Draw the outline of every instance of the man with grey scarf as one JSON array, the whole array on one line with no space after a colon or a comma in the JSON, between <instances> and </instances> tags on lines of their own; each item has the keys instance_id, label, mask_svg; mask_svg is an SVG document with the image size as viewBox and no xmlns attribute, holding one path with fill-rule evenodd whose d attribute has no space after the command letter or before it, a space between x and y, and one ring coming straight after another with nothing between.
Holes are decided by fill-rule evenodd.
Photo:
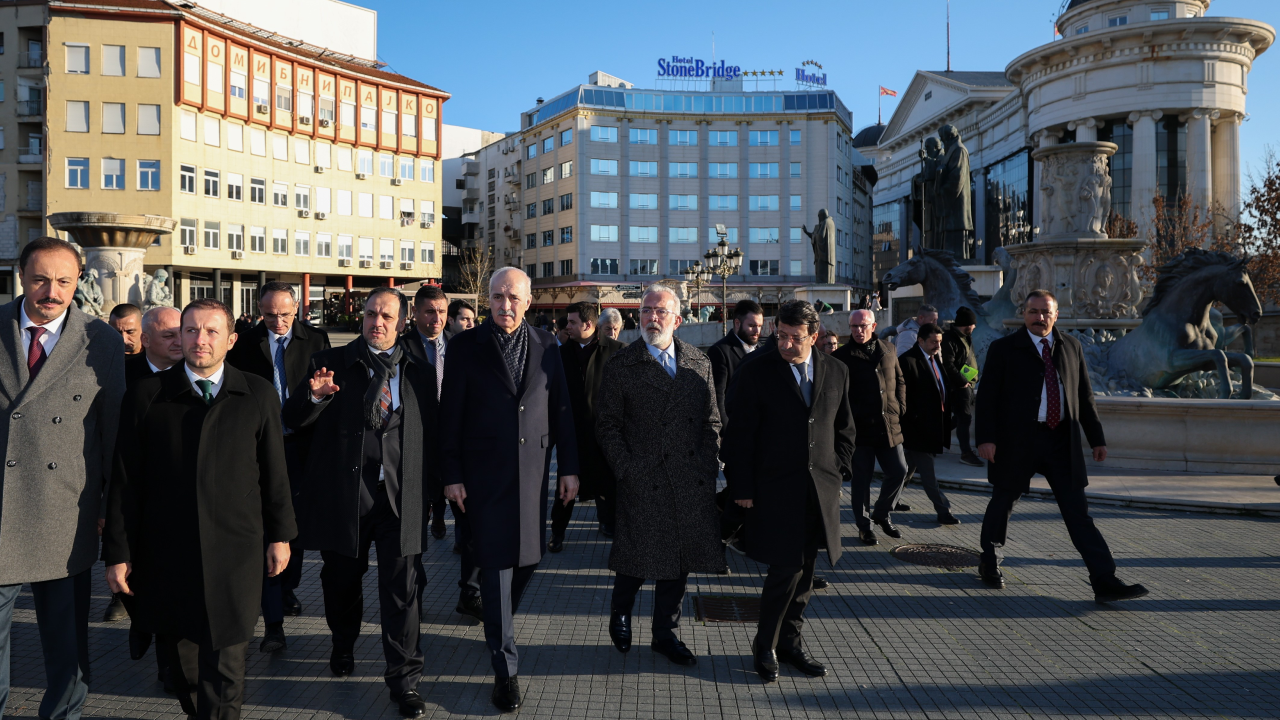
<instances>
[{"instance_id":1,"label":"man with grey scarf","mask_svg":"<svg viewBox=\"0 0 1280 720\"><path fill-rule=\"evenodd\" d=\"M321 576L326 618L332 634L331 671L340 678L354 672L354 646L363 620L363 575L368 571L370 547L376 545L383 645L387 666L384 678L403 717L422 717L427 706L416 690L424 662L419 643L418 567L429 527L426 507L436 490L429 485L423 450L436 424L428 412L436 392L433 372L396 342L405 324L407 303L395 288L376 288L365 302L362 335L345 346L317 353L311 359L308 377L290 396L284 408L284 422L289 428L314 428L302 501L307 510L299 534L303 548L320 551L323 562Z\"/></svg>"}]
</instances>

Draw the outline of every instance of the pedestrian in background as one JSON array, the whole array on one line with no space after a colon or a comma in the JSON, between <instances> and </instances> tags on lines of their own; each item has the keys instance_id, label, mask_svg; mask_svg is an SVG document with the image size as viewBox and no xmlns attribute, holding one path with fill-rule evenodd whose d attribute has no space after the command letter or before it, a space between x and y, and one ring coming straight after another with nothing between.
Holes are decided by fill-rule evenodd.
<instances>
[{"instance_id":1,"label":"pedestrian in background","mask_svg":"<svg viewBox=\"0 0 1280 720\"><path fill-rule=\"evenodd\" d=\"M618 340L621 331L623 327L623 322L620 312L615 308L607 308L601 311L600 320L600 331L602 336L614 340Z\"/></svg>"},{"instance_id":2,"label":"pedestrian in background","mask_svg":"<svg viewBox=\"0 0 1280 720\"><path fill-rule=\"evenodd\" d=\"M970 466L983 467L983 462L973 451L970 441L970 434L973 415L974 388L978 380L978 362L972 346L972 335L976 326L977 315L971 308L961 306L957 311L953 325L942 337L942 365L949 399L948 403L953 419L955 431L961 452L960 462Z\"/></svg>"},{"instance_id":3,"label":"pedestrian in background","mask_svg":"<svg viewBox=\"0 0 1280 720\"><path fill-rule=\"evenodd\" d=\"M916 345L916 333L921 326L930 323L937 324L939 318L938 311L934 306L927 304L922 304L914 318L910 318L899 325L894 340L896 355L901 355Z\"/></svg>"},{"instance_id":4,"label":"pedestrian in background","mask_svg":"<svg viewBox=\"0 0 1280 720\"><path fill-rule=\"evenodd\" d=\"M939 487L934 466L934 457L950 447L950 419L947 405L951 402L943 373L944 361L940 352L943 332L937 325L928 323L918 328L917 345L898 358L906 388L906 404L901 423L906 464L905 480L908 484L916 471L920 472L922 485L934 509L939 524L946 525L960 524L951 512L949 501Z\"/></svg>"}]
</instances>

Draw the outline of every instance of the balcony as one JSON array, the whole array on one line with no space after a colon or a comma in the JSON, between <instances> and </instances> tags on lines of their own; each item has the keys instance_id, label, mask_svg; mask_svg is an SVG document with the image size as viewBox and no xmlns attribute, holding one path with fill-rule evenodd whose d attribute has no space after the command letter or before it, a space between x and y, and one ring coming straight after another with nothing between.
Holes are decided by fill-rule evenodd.
<instances>
[{"instance_id":1,"label":"balcony","mask_svg":"<svg viewBox=\"0 0 1280 720\"><path fill-rule=\"evenodd\" d=\"M21 148L18 160L19 164L41 164L44 160L42 141L35 138L29 138L28 146Z\"/></svg>"},{"instance_id":2,"label":"balcony","mask_svg":"<svg viewBox=\"0 0 1280 720\"><path fill-rule=\"evenodd\" d=\"M43 115L43 100L39 99L32 99L24 101L17 102L17 114L19 118L26 117L37 117Z\"/></svg>"},{"instance_id":3,"label":"balcony","mask_svg":"<svg viewBox=\"0 0 1280 720\"><path fill-rule=\"evenodd\" d=\"M479 224L481 221L481 216L479 212L475 210L468 211L464 210L461 216L461 222L464 224Z\"/></svg>"},{"instance_id":4,"label":"balcony","mask_svg":"<svg viewBox=\"0 0 1280 720\"><path fill-rule=\"evenodd\" d=\"M18 54L18 69L36 69L43 68L45 59L45 54L41 51L23 52Z\"/></svg>"},{"instance_id":5,"label":"balcony","mask_svg":"<svg viewBox=\"0 0 1280 720\"><path fill-rule=\"evenodd\" d=\"M18 217L43 217L45 208L44 207L43 186L39 183L29 183L27 194L17 211Z\"/></svg>"},{"instance_id":6,"label":"balcony","mask_svg":"<svg viewBox=\"0 0 1280 720\"><path fill-rule=\"evenodd\" d=\"M480 172L480 166L479 161L469 160L462 162L462 170L464 176L478 176Z\"/></svg>"}]
</instances>

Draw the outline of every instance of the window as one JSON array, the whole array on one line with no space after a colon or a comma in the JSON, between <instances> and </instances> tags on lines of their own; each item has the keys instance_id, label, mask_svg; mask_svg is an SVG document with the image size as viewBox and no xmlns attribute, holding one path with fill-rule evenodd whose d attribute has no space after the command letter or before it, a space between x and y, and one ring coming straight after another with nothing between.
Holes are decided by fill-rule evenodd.
<instances>
[{"instance_id":1,"label":"window","mask_svg":"<svg viewBox=\"0 0 1280 720\"><path fill-rule=\"evenodd\" d=\"M265 228L261 227L250 227L249 233L250 235L250 252L257 253L265 253L266 249Z\"/></svg>"},{"instance_id":2,"label":"window","mask_svg":"<svg viewBox=\"0 0 1280 720\"><path fill-rule=\"evenodd\" d=\"M602 275L618 275L618 261L614 258L591 258L591 274Z\"/></svg>"},{"instance_id":3,"label":"window","mask_svg":"<svg viewBox=\"0 0 1280 720\"><path fill-rule=\"evenodd\" d=\"M777 228L749 228L749 243L779 243L779 233Z\"/></svg>"},{"instance_id":4,"label":"window","mask_svg":"<svg viewBox=\"0 0 1280 720\"><path fill-rule=\"evenodd\" d=\"M749 131L749 146L776 146L779 144L778 139L778 131Z\"/></svg>"},{"instance_id":5,"label":"window","mask_svg":"<svg viewBox=\"0 0 1280 720\"><path fill-rule=\"evenodd\" d=\"M379 259L383 262L391 262L394 258L394 240L384 238L379 240Z\"/></svg>"},{"instance_id":6,"label":"window","mask_svg":"<svg viewBox=\"0 0 1280 720\"><path fill-rule=\"evenodd\" d=\"M537 173L530 173L525 176L525 189L532 189L536 188L537 184Z\"/></svg>"},{"instance_id":7,"label":"window","mask_svg":"<svg viewBox=\"0 0 1280 720\"><path fill-rule=\"evenodd\" d=\"M288 193L289 195L288 185L284 183L273 183L273 205L277 207L288 208Z\"/></svg>"},{"instance_id":8,"label":"window","mask_svg":"<svg viewBox=\"0 0 1280 720\"><path fill-rule=\"evenodd\" d=\"M635 243L657 243L659 227L651 226L646 227L640 226L629 226L629 241Z\"/></svg>"},{"instance_id":9,"label":"window","mask_svg":"<svg viewBox=\"0 0 1280 720\"><path fill-rule=\"evenodd\" d=\"M335 120L335 99L331 97L320 97L318 107L318 119L327 120L331 123Z\"/></svg>"},{"instance_id":10,"label":"window","mask_svg":"<svg viewBox=\"0 0 1280 720\"><path fill-rule=\"evenodd\" d=\"M734 195L726 195L722 196L714 195L708 196L708 210L714 211L719 210L738 210L738 196Z\"/></svg>"},{"instance_id":11,"label":"window","mask_svg":"<svg viewBox=\"0 0 1280 720\"><path fill-rule=\"evenodd\" d=\"M526 150L526 159L534 159L537 155L537 144L530 144Z\"/></svg>"},{"instance_id":12,"label":"window","mask_svg":"<svg viewBox=\"0 0 1280 720\"><path fill-rule=\"evenodd\" d=\"M276 110L283 112L293 112L293 99L292 88L285 86L277 86L275 98L276 102Z\"/></svg>"},{"instance_id":13,"label":"window","mask_svg":"<svg viewBox=\"0 0 1280 720\"><path fill-rule=\"evenodd\" d=\"M618 226L614 225L590 225L590 240L598 242L618 242Z\"/></svg>"},{"instance_id":14,"label":"window","mask_svg":"<svg viewBox=\"0 0 1280 720\"><path fill-rule=\"evenodd\" d=\"M802 274L802 260L790 260L790 275L794 276L798 276Z\"/></svg>"},{"instance_id":15,"label":"window","mask_svg":"<svg viewBox=\"0 0 1280 720\"><path fill-rule=\"evenodd\" d=\"M802 176L801 169L802 165L798 162L791 162L790 165L790 178L798 178Z\"/></svg>"},{"instance_id":16,"label":"window","mask_svg":"<svg viewBox=\"0 0 1280 720\"><path fill-rule=\"evenodd\" d=\"M669 275L683 275L686 269L693 265L694 260L685 260L669 259Z\"/></svg>"},{"instance_id":17,"label":"window","mask_svg":"<svg viewBox=\"0 0 1280 720\"><path fill-rule=\"evenodd\" d=\"M537 266L536 263L531 264L526 264L526 274L531 278L536 278L537 276L536 270Z\"/></svg>"},{"instance_id":18,"label":"window","mask_svg":"<svg viewBox=\"0 0 1280 720\"><path fill-rule=\"evenodd\" d=\"M363 261L367 260L372 262L373 256L373 239L369 237L359 237L359 259Z\"/></svg>"},{"instance_id":19,"label":"window","mask_svg":"<svg viewBox=\"0 0 1280 720\"><path fill-rule=\"evenodd\" d=\"M1118 27L1128 25L1128 17L1127 16L1117 16L1108 18L1108 27Z\"/></svg>"},{"instance_id":20,"label":"window","mask_svg":"<svg viewBox=\"0 0 1280 720\"><path fill-rule=\"evenodd\" d=\"M526 218L529 219L536 218L536 203L531 203L526 206Z\"/></svg>"},{"instance_id":21,"label":"window","mask_svg":"<svg viewBox=\"0 0 1280 720\"><path fill-rule=\"evenodd\" d=\"M225 85L223 66L209 61L206 65L206 81L207 91L211 93L222 93Z\"/></svg>"},{"instance_id":22,"label":"window","mask_svg":"<svg viewBox=\"0 0 1280 720\"><path fill-rule=\"evenodd\" d=\"M295 188L295 207L300 210L310 210L311 188L307 186L297 185Z\"/></svg>"},{"instance_id":23,"label":"window","mask_svg":"<svg viewBox=\"0 0 1280 720\"><path fill-rule=\"evenodd\" d=\"M381 111L381 132L390 134L394 134L398 126L397 117L397 113L390 111Z\"/></svg>"},{"instance_id":24,"label":"window","mask_svg":"<svg viewBox=\"0 0 1280 720\"><path fill-rule=\"evenodd\" d=\"M737 167L737 163L710 163L708 174L710 178L732 179L738 177Z\"/></svg>"},{"instance_id":25,"label":"window","mask_svg":"<svg viewBox=\"0 0 1280 720\"><path fill-rule=\"evenodd\" d=\"M412 115L401 115L401 131L404 136L417 138L417 117Z\"/></svg>"},{"instance_id":26,"label":"window","mask_svg":"<svg viewBox=\"0 0 1280 720\"><path fill-rule=\"evenodd\" d=\"M657 145L657 129L629 129L629 144Z\"/></svg>"},{"instance_id":27,"label":"window","mask_svg":"<svg viewBox=\"0 0 1280 720\"><path fill-rule=\"evenodd\" d=\"M412 241L401 241L400 246L400 262L413 262L415 258L415 249Z\"/></svg>"},{"instance_id":28,"label":"window","mask_svg":"<svg viewBox=\"0 0 1280 720\"><path fill-rule=\"evenodd\" d=\"M242 175L236 174L228 174L226 183L227 199L237 201L243 201L243 179Z\"/></svg>"},{"instance_id":29,"label":"window","mask_svg":"<svg viewBox=\"0 0 1280 720\"><path fill-rule=\"evenodd\" d=\"M204 144L216 147L220 146L220 122L218 118L214 117L204 117Z\"/></svg>"},{"instance_id":30,"label":"window","mask_svg":"<svg viewBox=\"0 0 1280 720\"><path fill-rule=\"evenodd\" d=\"M196 193L196 171L194 166L188 165L180 165L180 192L190 194Z\"/></svg>"},{"instance_id":31,"label":"window","mask_svg":"<svg viewBox=\"0 0 1280 720\"><path fill-rule=\"evenodd\" d=\"M269 105L269 98L270 88L267 80L256 77L253 81L253 103L256 105Z\"/></svg>"},{"instance_id":32,"label":"window","mask_svg":"<svg viewBox=\"0 0 1280 720\"><path fill-rule=\"evenodd\" d=\"M560 244L568 244L573 242L573 227L564 227L560 229Z\"/></svg>"},{"instance_id":33,"label":"window","mask_svg":"<svg viewBox=\"0 0 1280 720\"><path fill-rule=\"evenodd\" d=\"M138 189L146 191L156 191L160 190L160 161L156 160L138 160Z\"/></svg>"},{"instance_id":34,"label":"window","mask_svg":"<svg viewBox=\"0 0 1280 720\"><path fill-rule=\"evenodd\" d=\"M590 140L597 142L602 142L617 143L617 127L601 126L592 126L590 132Z\"/></svg>"},{"instance_id":35,"label":"window","mask_svg":"<svg viewBox=\"0 0 1280 720\"><path fill-rule=\"evenodd\" d=\"M657 259L630 259L630 275L657 275Z\"/></svg>"},{"instance_id":36,"label":"window","mask_svg":"<svg viewBox=\"0 0 1280 720\"><path fill-rule=\"evenodd\" d=\"M400 179L410 181L414 180L414 162L412 158L400 158L399 163L399 175Z\"/></svg>"},{"instance_id":37,"label":"window","mask_svg":"<svg viewBox=\"0 0 1280 720\"><path fill-rule=\"evenodd\" d=\"M196 141L197 125L197 117L195 113L187 111L180 111L180 137L185 140L192 141Z\"/></svg>"},{"instance_id":38,"label":"window","mask_svg":"<svg viewBox=\"0 0 1280 720\"><path fill-rule=\"evenodd\" d=\"M287 254L287 230L281 229L273 229L273 247L272 251L274 254L283 255Z\"/></svg>"},{"instance_id":39,"label":"window","mask_svg":"<svg viewBox=\"0 0 1280 720\"><path fill-rule=\"evenodd\" d=\"M260 205L265 204L265 180L260 178L251 178L250 189L250 203Z\"/></svg>"},{"instance_id":40,"label":"window","mask_svg":"<svg viewBox=\"0 0 1280 720\"><path fill-rule=\"evenodd\" d=\"M183 71L184 81L190 84L197 85L201 85L201 65L202 61L199 55L193 54L188 52L184 54L183 63Z\"/></svg>"},{"instance_id":41,"label":"window","mask_svg":"<svg viewBox=\"0 0 1280 720\"><path fill-rule=\"evenodd\" d=\"M197 225L196 220L183 218L180 222L180 245L184 247L196 247Z\"/></svg>"},{"instance_id":42,"label":"window","mask_svg":"<svg viewBox=\"0 0 1280 720\"><path fill-rule=\"evenodd\" d=\"M419 171L420 181L430 183L435 183L435 174L434 161L430 160L420 160Z\"/></svg>"},{"instance_id":43,"label":"window","mask_svg":"<svg viewBox=\"0 0 1280 720\"><path fill-rule=\"evenodd\" d=\"M102 171L103 175L102 188L109 190L121 190L125 189L125 161L122 159L114 159L108 158L102 160Z\"/></svg>"},{"instance_id":44,"label":"window","mask_svg":"<svg viewBox=\"0 0 1280 720\"><path fill-rule=\"evenodd\" d=\"M565 146L571 144L573 141L573 129L566 129L560 133L561 146Z\"/></svg>"},{"instance_id":45,"label":"window","mask_svg":"<svg viewBox=\"0 0 1280 720\"><path fill-rule=\"evenodd\" d=\"M66 72L69 74L89 74L89 47L86 45L72 45L68 44L66 47Z\"/></svg>"},{"instance_id":46,"label":"window","mask_svg":"<svg viewBox=\"0 0 1280 720\"><path fill-rule=\"evenodd\" d=\"M160 135L160 105L142 104L137 107L137 133L140 135Z\"/></svg>"},{"instance_id":47,"label":"window","mask_svg":"<svg viewBox=\"0 0 1280 720\"><path fill-rule=\"evenodd\" d=\"M542 277L552 277L554 274L554 261L548 261L542 263Z\"/></svg>"},{"instance_id":48,"label":"window","mask_svg":"<svg viewBox=\"0 0 1280 720\"><path fill-rule=\"evenodd\" d=\"M315 160L315 164L326 169L332 167L332 144L320 141L314 143ZM412 176L412 161L410 164L410 172ZM239 127L230 124L229 127Z\"/></svg>"},{"instance_id":49,"label":"window","mask_svg":"<svg viewBox=\"0 0 1280 720\"><path fill-rule=\"evenodd\" d=\"M1150 20L1154 21L1159 20L1166 20L1170 19L1170 11L1166 9L1151 11Z\"/></svg>"},{"instance_id":50,"label":"window","mask_svg":"<svg viewBox=\"0 0 1280 720\"><path fill-rule=\"evenodd\" d=\"M555 147L554 137L548 137L543 140L543 153L549 153L553 151Z\"/></svg>"},{"instance_id":51,"label":"window","mask_svg":"<svg viewBox=\"0 0 1280 720\"><path fill-rule=\"evenodd\" d=\"M1087 33L1089 30L1089 26L1086 24L1075 27L1075 35L1081 35Z\"/></svg>"},{"instance_id":52,"label":"window","mask_svg":"<svg viewBox=\"0 0 1280 720\"><path fill-rule=\"evenodd\" d=\"M669 163L669 177L676 178L696 178L698 175L698 167L697 163Z\"/></svg>"},{"instance_id":53,"label":"window","mask_svg":"<svg viewBox=\"0 0 1280 720\"><path fill-rule=\"evenodd\" d=\"M789 241L792 243L799 243L803 241L803 237L802 228L796 227L789 228Z\"/></svg>"},{"instance_id":54,"label":"window","mask_svg":"<svg viewBox=\"0 0 1280 720\"><path fill-rule=\"evenodd\" d=\"M229 250L244 251L243 229L243 225L229 225L226 231L227 246Z\"/></svg>"},{"instance_id":55,"label":"window","mask_svg":"<svg viewBox=\"0 0 1280 720\"><path fill-rule=\"evenodd\" d=\"M285 135L272 134L272 153L273 159L287 162L289 160L288 149L288 139Z\"/></svg>"},{"instance_id":56,"label":"window","mask_svg":"<svg viewBox=\"0 0 1280 720\"><path fill-rule=\"evenodd\" d=\"M554 167L550 168L542 170L542 184L548 184L554 182L555 178L555 168Z\"/></svg>"},{"instance_id":57,"label":"window","mask_svg":"<svg viewBox=\"0 0 1280 720\"><path fill-rule=\"evenodd\" d=\"M573 205L573 193L569 193L560 196L560 210L563 211L572 209Z\"/></svg>"},{"instance_id":58,"label":"window","mask_svg":"<svg viewBox=\"0 0 1280 720\"><path fill-rule=\"evenodd\" d=\"M337 214L340 216L351 216L353 212L352 191L338 189L337 194Z\"/></svg>"},{"instance_id":59,"label":"window","mask_svg":"<svg viewBox=\"0 0 1280 720\"><path fill-rule=\"evenodd\" d=\"M250 151L253 155L265 157L266 153L265 141L266 135L263 130L256 128L249 128Z\"/></svg>"},{"instance_id":60,"label":"window","mask_svg":"<svg viewBox=\"0 0 1280 720\"><path fill-rule=\"evenodd\" d=\"M738 135L737 131L709 131L708 136L708 144L714 146L738 146Z\"/></svg>"},{"instance_id":61,"label":"window","mask_svg":"<svg viewBox=\"0 0 1280 720\"><path fill-rule=\"evenodd\" d=\"M560 261L560 276L573 275L573 260L569 259Z\"/></svg>"},{"instance_id":62,"label":"window","mask_svg":"<svg viewBox=\"0 0 1280 720\"><path fill-rule=\"evenodd\" d=\"M85 101L68 101L66 105L67 109L66 128L66 132L89 133L89 103Z\"/></svg>"},{"instance_id":63,"label":"window","mask_svg":"<svg viewBox=\"0 0 1280 720\"><path fill-rule=\"evenodd\" d=\"M379 219L390 220L394 218L394 198L390 196L386 196L380 195L378 199L379 201Z\"/></svg>"},{"instance_id":64,"label":"window","mask_svg":"<svg viewBox=\"0 0 1280 720\"><path fill-rule=\"evenodd\" d=\"M554 199L549 198L542 201L542 214L544 215L551 214L555 212L555 203Z\"/></svg>"},{"instance_id":65,"label":"window","mask_svg":"<svg viewBox=\"0 0 1280 720\"><path fill-rule=\"evenodd\" d=\"M735 227L726 227L726 240L728 243L735 244L738 242L738 229ZM714 227L708 229L708 239L715 239L718 243L718 236L716 228Z\"/></svg>"},{"instance_id":66,"label":"window","mask_svg":"<svg viewBox=\"0 0 1280 720\"><path fill-rule=\"evenodd\" d=\"M340 125L344 127L354 127L356 124L356 107L354 103L347 103L345 102L340 104Z\"/></svg>"},{"instance_id":67,"label":"window","mask_svg":"<svg viewBox=\"0 0 1280 720\"><path fill-rule=\"evenodd\" d=\"M103 45L102 49L103 55L101 74L105 76L125 76L125 47L121 45Z\"/></svg>"},{"instance_id":68,"label":"window","mask_svg":"<svg viewBox=\"0 0 1280 720\"><path fill-rule=\"evenodd\" d=\"M542 232L542 246L547 247L555 246L554 231L550 230Z\"/></svg>"},{"instance_id":69,"label":"window","mask_svg":"<svg viewBox=\"0 0 1280 720\"><path fill-rule=\"evenodd\" d=\"M779 275L779 260L752 260L749 262L750 274L758 276L774 276Z\"/></svg>"},{"instance_id":70,"label":"window","mask_svg":"<svg viewBox=\"0 0 1280 720\"><path fill-rule=\"evenodd\" d=\"M295 232L295 255L300 256L310 256L310 235L306 232Z\"/></svg>"},{"instance_id":71,"label":"window","mask_svg":"<svg viewBox=\"0 0 1280 720\"><path fill-rule=\"evenodd\" d=\"M203 243L203 247L207 249L220 249L220 222L205 221L204 226Z\"/></svg>"},{"instance_id":72,"label":"window","mask_svg":"<svg viewBox=\"0 0 1280 720\"><path fill-rule=\"evenodd\" d=\"M435 243L420 243L420 262L430 264L435 263Z\"/></svg>"},{"instance_id":73,"label":"window","mask_svg":"<svg viewBox=\"0 0 1280 720\"><path fill-rule=\"evenodd\" d=\"M643 194L631 193L629 200L629 207L632 209L658 209L658 194Z\"/></svg>"},{"instance_id":74,"label":"window","mask_svg":"<svg viewBox=\"0 0 1280 720\"><path fill-rule=\"evenodd\" d=\"M596 208L616 209L618 206L618 193L600 192L591 192L591 207ZM654 203L656 207L656 195Z\"/></svg>"},{"instance_id":75,"label":"window","mask_svg":"<svg viewBox=\"0 0 1280 720\"><path fill-rule=\"evenodd\" d=\"M245 74L234 71L230 73L230 93L231 97L240 99L242 100L246 98L247 78Z\"/></svg>"},{"instance_id":76,"label":"window","mask_svg":"<svg viewBox=\"0 0 1280 720\"><path fill-rule=\"evenodd\" d=\"M203 175L203 193L205 197L211 197L216 198L220 197L220 171L205 169Z\"/></svg>"},{"instance_id":77,"label":"window","mask_svg":"<svg viewBox=\"0 0 1280 720\"><path fill-rule=\"evenodd\" d=\"M362 150L358 152L358 167L357 172L367 175L373 174L373 156L372 151Z\"/></svg>"},{"instance_id":78,"label":"window","mask_svg":"<svg viewBox=\"0 0 1280 720\"><path fill-rule=\"evenodd\" d=\"M698 134L696 130L671 130L669 134L668 144L674 146L697 146Z\"/></svg>"},{"instance_id":79,"label":"window","mask_svg":"<svg viewBox=\"0 0 1280 720\"><path fill-rule=\"evenodd\" d=\"M617 169L617 160L590 159L590 173L593 175L600 175L615 176L618 174Z\"/></svg>"},{"instance_id":80,"label":"window","mask_svg":"<svg viewBox=\"0 0 1280 720\"><path fill-rule=\"evenodd\" d=\"M536 249L537 245L537 237L536 233L531 233L526 235L526 249Z\"/></svg>"},{"instance_id":81,"label":"window","mask_svg":"<svg viewBox=\"0 0 1280 720\"><path fill-rule=\"evenodd\" d=\"M387 154L379 154L379 176L389 178L395 177L395 169L394 156Z\"/></svg>"},{"instance_id":82,"label":"window","mask_svg":"<svg viewBox=\"0 0 1280 720\"><path fill-rule=\"evenodd\" d=\"M790 195L790 209L794 211L801 210L802 206L802 196L798 195Z\"/></svg>"},{"instance_id":83,"label":"window","mask_svg":"<svg viewBox=\"0 0 1280 720\"><path fill-rule=\"evenodd\" d=\"M560 164L560 175L561 179L565 179L571 177L573 173L573 161L568 161Z\"/></svg>"},{"instance_id":84,"label":"window","mask_svg":"<svg viewBox=\"0 0 1280 720\"><path fill-rule=\"evenodd\" d=\"M696 244L698 241L698 228L694 227L671 227L669 230L669 242L680 244Z\"/></svg>"},{"instance_id":85,"label":"window","mask_svg":"<svg viewBox=\"0 0 1280 720\"><path fill-rule=\"evenodd\" d=\"M779 163L749 163L749 177L755 179L775 179L779 177Z\"/></svg>"},{"instance_id":86,"label":"window","mask_svg":"<svg viewBox=\"0 0 1280 720\"><path fill-rule=\"evenodd\" d=\"M629 163L630 171L630 176L635 177L658 177L658 162L642 162L632 161Z\"/></svg>"},{"instance_id":87,"label":"window","mask_svg":"<svg viewBox=\"0 0 1280 720\"><path fill-rule=\"evenodd\" d=\"M698 195L669 195L669 210L698 210Z\"/></svg>"},{"instance_id":88,"label":"window","mask_svg":"<svg viewBox=\"0 0 1280 720\"><path fill-rule=\"evenodd\" d=\"M801 130L791 130L790 133L789 144L794 146L801 144Z\"/></svg>"},{"instance_id":89,"label":"window","mask_svg":"<svg viewBox=\"0 0 1280 720\"><path fill-rule=\"evenodd\" d=\"M360 126L362 130L368 130L372 131L376 130L377 116L377 112L375 108L361 106L360 111Z\"/></svg>"},{"instance_id":90,"label":"window","mask_svg":"<svg viewBox=\"0 0 1280 720\"><path fill-rule=\"evenodd\" d=\"M161 77L161 49L157 47L138 47L138 77L143 78L157 78Z\"/></svg>"},{"instance_id":91,"label":"window","mask_svg":"<svg viewBox=\"0 0 1280 720\"><path fill-rule=\"evenodd\" d=\"M749 196L749 210L754 211L776 211L779 209L778 200L778 196L774 195L770 196L754 196Z\"/></svg>"}]
</instances>

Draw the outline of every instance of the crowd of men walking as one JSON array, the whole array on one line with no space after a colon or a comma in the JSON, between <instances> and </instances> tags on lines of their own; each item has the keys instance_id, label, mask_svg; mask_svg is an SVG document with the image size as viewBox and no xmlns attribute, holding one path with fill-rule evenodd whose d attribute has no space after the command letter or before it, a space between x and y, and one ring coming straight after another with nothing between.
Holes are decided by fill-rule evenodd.
<instances>
[{"instance_id":1,"label":"crowd of men walking","mask_svg":"<svg viewBox=\"0 0 1280 720\"><path fill-rule=\"evenodd\" d=\"M32 587L48 683L39 716L78 719L89 689L88 624L91 569L100 555L113 597L107 619L130 616L130 656L140 660L154 643L159 677L188 716L235 720L244 698L245 657L260 613L264 620L263 653L286 648L285 618L303 612L297 596L304 552L318 552L325 617L332 637L329 671L349 676L364 610L363 578L375 551L386 685L402 716L421 717L427 708L417 689L424 663L419 623L424 586L423 550L446 535L445 506L451 507L459 571L457 612L481 620L494 672L493 703L506 712L522 705L514 617L544 552L561 553L576 501L594 500L599 532L612 541L609 565L615 576L607 631L620 653L632 649L635 598L646 581L655 583L650 649L680 666L698 662L677 634L690 573L727 573L726 546L767 566L753 650L755 671L768 683L784 663L811 677L828 672L803 643L804 610L824 580L814 574L820 549L840 560L840 485L850 481L859 538L867 545L902 534L892 522L904 486L917 470L940 524L958 524L934 474L934 458L948 447L954 423L966 454L978 365L968 339L977 318L961 312L948 332L925 316L902 352L878 337L872 310L851 311L849 344L828 342L815 307L798 300L781 305L768 338L761 306L744 300L733 309L733 332L704 353L674 336L681 322L679 299L663 284L647 289L638 316L640 340L618 342L619 316L588 303L569 305L561 339L524 321L532 298L529 277L505 267L491 277L488 320L477 326L476 308L424 285L411 300L392 288L377 288L365 299L360 337L341 347L300 319L293 287L273 281L260 289L260 323L250 326L213 298L146 312L118 305L107 324L84 315L71 302L82 265L76 247L54 237L27 243L19 257L23 296L0 308L0 395L5 399L5 463L0 512L0 714L8 697L11 610L24 582ZM977 451L995 489L982 528L981 581L1003 588L1000 565L1013 506L1037 472L1047 477L1100 603L1142 596L1146 589L1118 581L1110 551L1087 512L1082 432L1098 462L1107 454L1079 342L1054 330L1056 299L1036 290L1025 300L1025 328L991 344L976 402ZM555 502L547 503L553 452L558 466ZM878 462L885 479L873 503L871 475Z\"/></svg>"}]
</instances>

